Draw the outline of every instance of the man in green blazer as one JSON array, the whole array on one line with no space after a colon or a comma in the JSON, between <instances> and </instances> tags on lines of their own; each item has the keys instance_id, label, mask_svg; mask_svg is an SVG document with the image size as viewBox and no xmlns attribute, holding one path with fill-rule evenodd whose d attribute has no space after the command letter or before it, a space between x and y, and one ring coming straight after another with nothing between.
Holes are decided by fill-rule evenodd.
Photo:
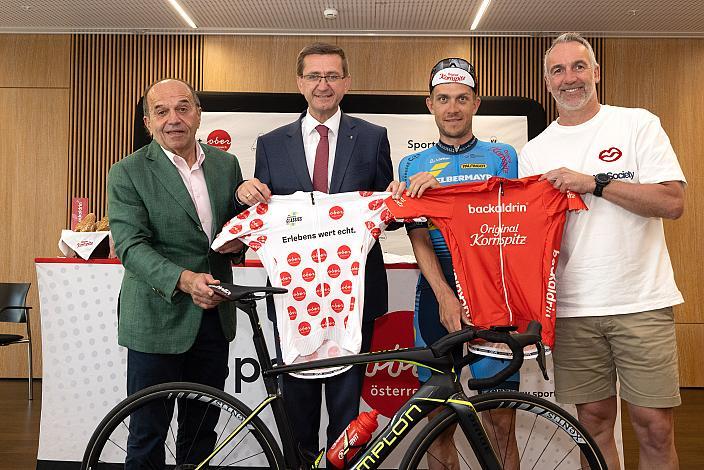
<instances>
[{"instance_id":1,"label":"man in green blazer","mask_svg":"<svg viewBox=\"0 0 704 470\"><path fill-rule=\"evenodd\" d=\"M113 165L108 176L108 212L117 255L125 268L119 302L118 343L128 348L127 393L131 394L154 384L176 381L197 382L223 389L228 372L228 342L234 339L236 322L234 306L213 295L207 284L232 280L231 259L243 253L243 245L238 241L224 248L229 254L212 252L209 247L215 234L235 213L234 190L243 179L236 157L219 150L196 142L195 135L200 123L201 110L199 101L191 86L179 80L162 80L147 88L144 101L144 123L154 139L151 143ZM159 404L159 409L146 409L132 415L125 468L161 468L164 464L164 443L173 409L166 413ZM177 464L193 463L207 456L212 450L215 438L216 415L201 425L202 415L189 408L188 416L179 415Z\"/></svg>"}]
</instances>

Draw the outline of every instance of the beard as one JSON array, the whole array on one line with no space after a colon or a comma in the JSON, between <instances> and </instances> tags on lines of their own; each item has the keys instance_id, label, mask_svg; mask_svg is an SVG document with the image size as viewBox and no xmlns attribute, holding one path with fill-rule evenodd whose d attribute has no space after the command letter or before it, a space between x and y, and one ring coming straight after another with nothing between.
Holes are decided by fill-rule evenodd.
<instances>
[{"instance_id":1,"label":"beard","mask_svg":"<svg viewBox=\"0 0 704 470\"><path fill-rule=\"evenodd\" d=\"M596 94L595 86L592 84L590 85L584 84L584 89L579 95L567 96L563 96L559 90L550 90L550 91L558 106L560 108L571 111L576 111L585 107Z\"/></svg>"}]
</instances>

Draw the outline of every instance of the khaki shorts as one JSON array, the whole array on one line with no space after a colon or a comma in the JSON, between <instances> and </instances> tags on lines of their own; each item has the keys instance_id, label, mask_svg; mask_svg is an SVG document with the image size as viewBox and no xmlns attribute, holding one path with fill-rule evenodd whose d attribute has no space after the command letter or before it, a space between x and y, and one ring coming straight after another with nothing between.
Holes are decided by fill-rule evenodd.
<instances>
[{"instance_id":1,"label":"khaki shorts","mask_svg":"<svg viewBox=\"0 0 704 470\"><path fill-rule=\"evenodd\" d=\"M561 403L578 404L599 401L616 395L616 381L617 375L620 383L620 397L634 405L653 408L668 408L680 405L678 363L674 321L672 307L637 313L610 316L558 318L556 322L554 357L556 398Z\"/></svg>"}]
</instances>

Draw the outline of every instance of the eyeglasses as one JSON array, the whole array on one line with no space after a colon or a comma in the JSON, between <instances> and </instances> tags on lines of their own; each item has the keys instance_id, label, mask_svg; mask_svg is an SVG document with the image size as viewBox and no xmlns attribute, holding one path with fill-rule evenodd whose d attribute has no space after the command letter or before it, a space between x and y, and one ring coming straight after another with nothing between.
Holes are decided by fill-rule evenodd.
<instances>
[{"instance_id":1,"label":"eyeglasses","mask_svg":"<svg viewBox=\"0 0 704 470\"><path fill-rule=\"evenodd\" d=\"M306 81L312 83L319 83L321 79L325 79L326 83L334 83L346 77L336 74L329 74L323 75L315 73L311 74L306 74L301 77Z\"/></svg>"}]
</instances>

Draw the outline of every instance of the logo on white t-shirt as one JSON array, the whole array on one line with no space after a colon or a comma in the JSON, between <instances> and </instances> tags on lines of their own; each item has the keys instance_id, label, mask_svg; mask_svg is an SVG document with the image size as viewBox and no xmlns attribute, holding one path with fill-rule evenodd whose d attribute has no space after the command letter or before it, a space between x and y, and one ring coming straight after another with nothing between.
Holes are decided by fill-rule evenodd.
<instances>
[{"instance_id":1,"label":"logo on white t-shirt","mask_svg":"<svg viewBox=\"0 0 704 470\"><path fill-rule=\"evenodd\" d=\"M610 148L605 150L600 151L598 158L605 162L613 162L621 158L622 154L621 150L615 147Z\"/></svg>"}]
</instances>

